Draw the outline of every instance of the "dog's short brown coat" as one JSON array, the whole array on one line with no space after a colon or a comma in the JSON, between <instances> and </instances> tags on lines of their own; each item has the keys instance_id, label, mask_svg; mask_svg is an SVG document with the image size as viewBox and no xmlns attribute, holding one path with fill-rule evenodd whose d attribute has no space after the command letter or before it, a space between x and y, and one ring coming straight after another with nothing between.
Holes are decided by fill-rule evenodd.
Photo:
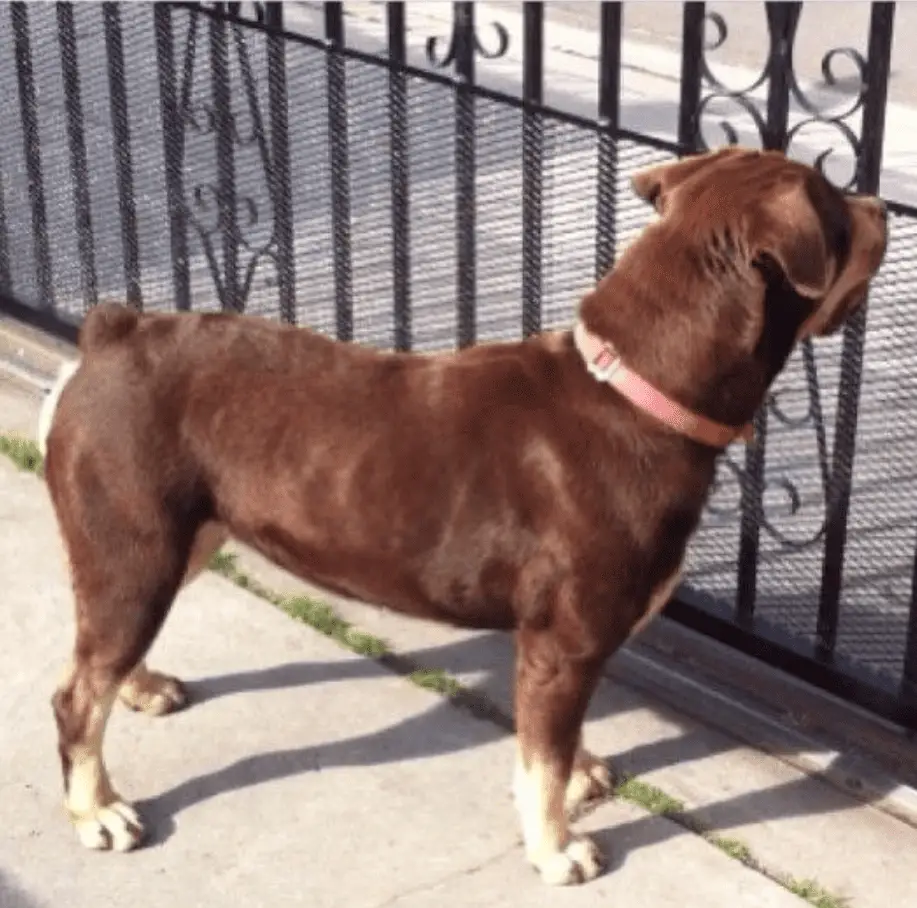
<instances>
[{"instance_id":1,"label":"dog's short brown coat","mask_svg":"<svg viewBox=\"0 0 917 908\"><path fill-rule=\"evenodd\" d=\"M580 746L580 725L602 664L670 595L711 485L718 452L673 432L589 376L568 331L433 356L383 353L264 320L227 315L140 315L122 306L102 305L88 314L81 333L81 365L48 412L46 476L71 566L77 613L77 638L72 666L54 698L69 810L85 845L128 849L140 838L140 818L113 792L100 755L105 722L116 693L134 707L162 713L184 701L179 682L148 671L143 661L177 593L229 534L315 584L401 612L474 627L514 630L517 643L516 711L519 754L515 786L528 856L548 882L563 883L593 877L601 860L590 840L571 835L563 807L608 785L607 771ZM718 421L738 426L751 419L800 336L834 330L864 295L887 244L884 209L876 199L845 197L812 169L776 153L724 150L641 171L633 188L660 213L580 306L588 329L615 344L630 367L678 402Z\"/></svg>"}]
</instances>

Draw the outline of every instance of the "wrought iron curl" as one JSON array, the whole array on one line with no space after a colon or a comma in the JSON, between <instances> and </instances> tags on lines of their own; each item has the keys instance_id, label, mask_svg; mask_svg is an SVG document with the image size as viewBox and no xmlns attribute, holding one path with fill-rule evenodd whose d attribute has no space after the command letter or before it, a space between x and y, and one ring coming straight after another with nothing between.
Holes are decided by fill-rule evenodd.
<instances>
[{"instance_id":1,"label":"wrought iron curl","mask_svg":"<svg viewBox=\"0 0 917 908\"><path fill-rule=\"evenodd\" d=\"M802 534L790 533L778 526L778 521L796 517L803 510L804 502L798 483L787 475L769 476L765 473L762 492L762 506L757 518L759 525L770 537L785 549L799 551L818 543L825 534L831 506L830 495L822 508L817 527ZM736 462L731 453L727 452L720 460L707 509L708 513L721 520L738 520L741 514L740 491L747 479L745 468ZM730 488L735 490L728 503L721 503L717 500Z\"/></svg>"},{"instance_id":2,"label":"wrought iron curl","mask_svg":"<svg viewBox=\"0 0 917 908\"><path fill-rule=\"evenodd\" d=\"M729 38L728 24L722 15L712 11L704 13L705 24L711 27L713 34L705 37L700 64L701 78L712 89L701 98L697 111L698 139L707 148L700 125L713 102L727 102L737 107L749 118L762 142L768 127L762 111L751 95L769 83L778 66L786 76L790 99L806 116L791 127L783 138L783 149L789 151L795 139L807 129L818 125L831 127L848 144L855 158L860 155L861 141L847 121L858 113L864 102L867 85L867 63L860 52L850 46L829 49L822 57L820 68L825 84L836 89L842 81L837 72L837 64L845 60L853 65L858 84L850 100L839 108L834 104L820 107L800 85L794 66L793 50L801 9L776 11L767 4L769 46L767 59L759 74L749 85L732 89L715 76L708 61L708 54L721 48ZM720 117L717 124L729 144L737 144L739 137L735 125ZM837 149L830 147L820 152L811 163L824 174L827 161ZM854 172L843 187L850 188L855 178Z\"/></svg>"},{"instance_id":3,"label":"wrought iron curl","mask_svg":"<svg viewBox=\"0 0 917 908\"><path fill-rule=\"evenodd\" d=\"M856 49L848 47L833 48L824 54L820 67L826 86L837 87L840 81L834 70L834 63L838 60L848 60L854 64L858 85L846 107L833 111L817 105L800 86L794 68L790 66L788 76L791 97L808 116L796 122L789 130L786 139L786 148L789 152L796 137L807 128L819 125L830 126L849 146L855 162L861 155L861 139L846 121L857 114L863 106L868 85L867 62ZM811 163L824 175L825 164L837 149L830 146L819 153ZM841 187L848 190L853 188L856 178L856 166Z\"/></svg>"},{"instance_id":4,"label":"wrought iron curl","mask_svg":"<svg viewBox=\"0 0 917 908\"><path fill-rule=\"evenodd\" d=\"M228 276L222 273L217 245L228 234L237 248L246 251L247 257L235 279L241 302L247 301L256 271L266 259L277 265L277 225L271 220L269 236L259 242L250 237L268 218L264 216L254 196L236 193L233 200L223 198L218 183L208 180L191 185L185 208L190 223L198 234L207 264L220 299L224 300ZM228 126L233 145L240 149L256 144L265 176L271 171L272 159L261 113L248 50L239 26L231 22L230 27L241 69L249 116L244 131L236 112L221 111L224 127ZM192 100L191 90L196 46L197 19L191 16L184 65L181 115L186 128L201 137L214 135L218 128L218 116L213 104L203 100ZM241 3L225 4L229 16L240 18ZM256 17L259 22L264 18L263 3L253 3Z\"/></svg>"},{"instance_id":5,"label":"wrought iron curl","mask_svg":"<svg viewBox=\"0 0 917 908\"><path fill-rule=\"evenodd\" d=\"M801 353L806 379L807 407L801 415L791 416L781 403L781 397L787 389L778 389L769 394L765 403L769 416L783 428L790 431L810 429L815 433L819 476L824 496L824 506L818 526L812 531L803 535L790 535L778 527L772 514L779 510L779 517L785 519L795 517L803 509L803 497L798 483L785 474L777 475L765 473L762 479L762 512L758 514L758 522L771 538L786 548L794 550L804 549L820 541L826 532L828 519L834 504L835 495L832 487L825 424L821 403L816 361L811 339L806 338L801 345ZM733 459L732 452L727 451L720 461L707 510L717 518L739 518L741 505L739 492L743 484L748 481L744 468ZM722 505L716 500L731 484L735 489L735 502Z\"/></svg>"},{"instance_id":6,"label":"wrought iron curl","mask_svg":"<svg viewBox=\"0 0 917 908\"><path fill-rule=\"evenodd\" d=\"M722 47L728 38L728 27L723 15L709 10L704 17L705 23L713 26L715 34L712 38L707 38L706 31L700 63L701 78L714 90L701 97L697 112L697 136L705 149L709 147L704 139L700 125L707 110L714 101L725 101L738 106L752 120L759 135L763 137L766 127L763 115L754 102L748 96L763 86L769 80L771 69L770 57L760 73L750 84L738 89L731 89L715 77L708 61L707 54ZM738 144L739 136L735 128L728 120L720 119L717 124L726 138L728 144Z\"/></svg>"},{"instance_id":7,"label":"wrought iron curl","mask_svg":"<svg viewBox=\"0 0 917 908\"><path fill-rule=\"evenodd\" d=\"M194 184L191 191L192 203L189 207L189 215L196 230L203 236L211 237L232 231L238 243L250 251L257 247L248 241L243 232L256 228L260 223L260 213L255 200L249 196L237 196L236 217L233 224L227 221L227 210L225 202L220 196L219 188L210 181ZM245 214L245 221L241 224L238 216L240 211ZM196 215L198 211L209 223Z\"/></svg>"},{"instance_id":8,"label":"wrought iron curl","mask_svg":"<svg viewBox=\"0 0 917 908\"><path fill-rule=\"evenodd\" d=\"M215 133L217 126L217 113L212 103L198 100L192 103L185 109L185 125L200 136L204 136ZM233 111L227 111L222 114L228 120L234 145L242 147L258 142L257 127L253 118L248 126L247 131L243 132L240 123L240 119Z\"/></svg>"},{"instance_id":9,"label":"wrought iron curl","mask_svg":"<svg viewBox=\"0 0 917 908\"><path fill-rule=\"evenodd\" d=\"M465 27L458 16L454 16L451 31L445 51L441 56L438 48L445 39L441 36L434 36L428 37L425 46L425 52L427 59L431 65L437 68L447 68L455 62L458 45L459 30ZM491 50L484 44L479 35L477 26L471 30L474 53L487 60L494 60L502 58L507 53L510 43L510 37L507 28L499 22L493 21L488 26L493 32L496 37L496 44Z\"/></svg>"},{"instance_id":10,"label":"wrought iron curl","mask_svg":"<svg viewBox=\"0 0 917 908\"><path fill-rule=\"evenodd\" d=\"M794 46L802 5L779 9L780 4L767 4L769 46L767 59L758 75L748 85L735 89L724 84L713 73L706 55L722 47L728 39L728 26L722 14L705 12L705 37L700 64L701 79L709 89L699 102L696 117L698 142L707 147L700 124L714 102L727 102L746 115L753 125L762 143L778 141L788 154L799 136L812 127L830 127L849 147L855 160L861 155L861 140L848 121L862 109L868 85L868 65L861 53L850 47L831 48L822 56L820 70L826 86L837 90L842 81L837 66L844 62L852 65L857 82L848 100L840 104L835 100L818 104L801 85L794 66ZM761 514L757 518L762 529L779 544L791 550L801 550L822 540L836 497L829 464L829 454L815 356L810 340L801 345L801 359L806 382L807 406L802 413L793 414L785 404L786 389L772 391L764 405L775 424L788 431L812 430L815 435L819 475L824 499L818 526L800 535L788 531L777 524L800 513L805 505L799 484L790 476L764 472ZM740 489L750 479L729 451L720 461L708 510L715 517L733 519L739 517L741 506ZM770 127L761 107L751 95L770 84L775 76L782 77L790 105L804 115L780 136L768 135ZM740 133L729 120L721 117L716 124L728 143L737 144ZM819 152L811 163L822 173L837 148L832 145ZM856 175L855 168L843 188L852 188Z\"/></svg>"},{"instance_id":11,"label":"wrought iron curl","mask_svg":"<svg viewBox=\"0 0 917 908\"><path fill-rule=\"evenodd\" d=\"M815 433L819 474L824 497L824 506L819 524L815 530L800 536L788 534L776 525L775 516L785 519L795 517L803 509L803 497L798 483L785 474L777 475L765 473L762 479L762 512L757 515L760 524L770 537L786 548L796 550L804 549L820 541L826 532L828 518L834 504L829 462L829 455L815 358L811 339L805 339L800 347L806 377L808 406L801 415L791 415L780 402L787 389L777 389L768 395L765 406L772 419L785 429L791 431L811 428ZM720 461L707 510L718 519L738 519L741 510L740 491L743 484L748 481L744 467L736 462L729 450ZM731 485L735 489L734 501L721 504L718 500Z\"/></svg>"},{"instance_id":12,"label":"wrought iron curl","mask_svg":"<svg viewBox=\"0 0 917 908\"><path fill-rule=\"evenodd\" d=\"M204 8L208 8L222 13L228 17L241 21L255 22L263 25L266 20L265 3L260 0L245 0L245 2L203 2L198 5ZM252 16L243 14L246 8L252 8Z\"/></svg>"}]
</instances>

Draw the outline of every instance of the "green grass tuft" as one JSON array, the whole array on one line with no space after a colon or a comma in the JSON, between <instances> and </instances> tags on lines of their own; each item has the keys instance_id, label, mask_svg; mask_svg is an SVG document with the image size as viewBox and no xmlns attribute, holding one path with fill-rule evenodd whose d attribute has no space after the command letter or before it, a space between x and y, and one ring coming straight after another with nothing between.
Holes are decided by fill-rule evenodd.
<instances>
[{"instance_id":1,"label":"green grass tuft","mask_svg":"<svg viewBox=\"0 0 917 908\"><path fill-rule=\"evenodd\" d=\"M458 681L442 669L434 669L422 668L411 672L408 676L412 683L426 690L451 698L455 698L464 692L464 686Z\"/></svg>"},{"instance_id":2,"label":"green grass tuft","mask_svg":"<svg viewBox=\"0 0 917 908\"><path fill-rule=\"evenodd\" d=\"M682 817L685 812L684 804L656 787L631 776L624 776L617 786L615 791L616 795L639 806L653 814L666 817Z\"/></svg>"},{"instance_id":3,"label":"green grass tuft","mask_svg":"<svg viewBox=\"0 0 917 908\"><path fill-rule=\"evenodd\" d=\"M808 902L816 908L846 908L849 904L849 900L831 893L822 887L817 881L810 879L798 880L792 877L787 877L782 882L786 889Z\"/></svg>"},{"instance_id":4,"label":"green grass tuft","mask_svg":"<svg viewBox=\"0 0 917 908\"><path fill-rule=\"evenodd\" d=\"M748 866L757 866L751 851L746 844L736 839L712 835L707 838L709 842L729 856L738 861Z\"/></svg>"},{"instance_id":5,"label":"green grass tuft","mask_svg":"<svg viewBox=\"0 0 917 908\"><path fill-rule=\"evenodd\" d=\"M293 618L309 626L355 653L368 657L378 659L391 651L385 641L358 629L342 618L328 604L306 597L294 597L279 600L278 606Z\"/></svg>"},{"instance_id":6,"label":"green grass tuft","mask_svg":"<svg viewBox=\"0 0 917 908\"><path fill-rule=\"evenodd\" d=\"M43 464L41 455L37 444L29 439L14 435L0 434L0 453L8 458L21 470L37 474L41 473Z\"/></svg>"},{"instance_id":7,"label":"green grass tuft","mask_svg":"<svg viewBox=\"0 0 917 908\"><path fill-rule=\"evenodd\" d=\"M209 569L229 579L234 580L238 572L237 563L237 557L235 554L219 550L212 555L209 564Z\"/></svg>"}]
</instances>

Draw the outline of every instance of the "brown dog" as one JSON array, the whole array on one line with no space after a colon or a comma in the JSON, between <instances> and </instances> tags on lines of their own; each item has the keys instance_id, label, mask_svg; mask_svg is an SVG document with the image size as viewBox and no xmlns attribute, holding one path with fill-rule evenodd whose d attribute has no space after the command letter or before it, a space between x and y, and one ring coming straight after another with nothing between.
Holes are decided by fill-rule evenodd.
<instances>
[{"instance_id":1,"label":"brown dog","mask_svg":"<svg viewBox=\"0 0 917 908\"><path fill-rule=\"evenodd\" d=\"M47 479L72 571L78 632L72 666L53 698L68 811L85 846L128 850L141 839L141 821L111 786L102 758L103 731L115 697L154 715L184 705L181 683L148 670L143 661L177 593L230 535L315 584L401 612L467 626L515 630L518 761L514 784L528 858L550 884L594 878L602 858L591 840L571 834L565 808L608 789L608 770L580 745L581 722L604 661L663 606L678 583L684 550L701 514L721 448L743 433L799 337L833 331L862 299L887 247L885 208L878 199L844 196L813 169L777 154L730 149L656 167L637 174L633 188L660 213L581 304L577 329L435 356L392 354L336 342L304 329L232 315L141 315L122 306L101 305L87 315L80 338L81 364L66 369L42 416Z\"/></svg>"}]
</instances>

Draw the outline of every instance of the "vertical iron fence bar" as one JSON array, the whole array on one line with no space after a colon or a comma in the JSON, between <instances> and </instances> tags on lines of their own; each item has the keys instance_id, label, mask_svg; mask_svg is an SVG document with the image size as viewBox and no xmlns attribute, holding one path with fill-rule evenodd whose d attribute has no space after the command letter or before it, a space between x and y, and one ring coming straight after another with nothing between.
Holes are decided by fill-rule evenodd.
<instances>
[{"instance_id":1,"label":"vertical iron fence bar","mask_svg":"<svg viewBox=\"0 0 917 908\"><path fill-rule=\"evenodd\" d=\"M51 258L47 226L47 214L43 178L40 139L37 118L35 90L27 4L23 2L10 3L10 13L14 39L20 111L23 132L24 154L31 206L32 234L36 276L40 296L39 307L52 310L55 306Z\"/></svg>"},{"instance_id":2,"label":"vertical iron fence bar","mask_svg":"<svg viewBox=\"0 0 917 908\"><path fill-rule=\"evenodd\" d=\"M683 11L682 59L678 127L678 143L683 154L700 149L701 143L698 126L698 111L701 99L702 73L702 65L704 50L705 2L685 2Z\"/></svg>"},{"instance_id":3,"label":"vertical iron fence bar","mask_svg":"<svg viewBox=\"0 0 917 908\"><path fill-rule=\"evenodd\" d=\"M176 87L172 9L168 4L160 3L153 6L157 64L160 94L160 107L167 203L169 223L174 301L177 309L184 312L190 309L190 266L188 257L187 218L184 195L184 180L183 171L185 110L180 110Z\"/></svg>"},{"instance_id":4,"label":"vertical iron fence bar","mask_svg":"<svg viewBox=\"0 0 917 908\"><path fill-rule=\"evenodd\" d=\"M754 419L754 441L746 447L744 473L740 499L741 516L740 520L737 586L735 605L735 618L740 625L750 627L753 622L757 593L757 572L760 541L760 520L763 510L763 494L767 421L766 410L763 406Z\"/></svg>"},{"instance_id":5,"label":"vertical iron fence bar","mask_svg":"<svg viewBox=\"0 0 917 908\"><path fill-rule=\"evenodd\" d=\"M854 457L866 327L867 309L865 303L849 321L844 330L831 467L831 506L826 516L825 541L816 635L817 645L823 653L833 653L836 646ZM877 2L872 4L866 66L866 85L864 90L861 140L856 169L856 190L871 194L878 192L883 150L886 106L894 23L895 3Z\"/></svg>"},{"instance_id":6,"label":"vertical iron fence bar","mask_svg":"<svg viewBox=\"0 0 917 908\"><path fill-rule=\"evenodd\" d=\"M900 690L900 698L905 704L912 705L917 703L917 552L916 550L912 569L911 594L911 600L906 637L902 679Z\"/></svg>"},{"instance_id":7,"label":"vertical iron fence bar","mask_svg":"<svg viewBox=\"0 0 917 908\"><path fill-rule=\"evenodd\" d=\"M762 407L754 419L755 441L746 448L744 473L740 501L741 510L737 586L735 605L737 623L747 627L753 623L757 594L757 573L760 543L760 528L763 511L764 480L767 434L767 409ZM793 45L801 7L800 3L768 3L766 7L770 45L768 61L769 75L765 125L762 144L768 150L784 150L787 142Z\"/></svg>"},{"instance_id":8,"label":"vertical iron fence bar","mask_svg":"<svg viewBox=\"0 0 917 908\"><path fill-rule=\"evenodd\" d=\"M606 0L601 5L601 36L599 84L598 140L595 258L595 274L597 281L613 266L615 256L616 234L616 188L618 167L617 134L619 123L622 7L620 3Z\"/></svg>"},{"instance_id":9,"label":"vertical iron fence bar","mask_svg":"<svg viewBox=\"0 0 917 908\"><path fill-rule=\"evenodd\" d=\"M542 241L543 211L542 207L544 124L541 108L543 100L543 6L537 2L525 2L523 6L524 29L523 42L523 113L522 134L523 146L522 169L522 285L523 301L522 324L523 335L528 336L542 330Z\"/></svg>"},{"instance_id":10,"label":"vertical iron fence bar","mask_svg":"<svg viewBox=\"0 0 917 908\"><path fill-rule=\"evenodd\" d=\"M281 320L295 324L296 318L294 237L289 132L288 93L285 46L287 42L283 36L283 16L282 3L274 1L265 4L265 23L268 28L267 42L268 92L271 145L271 168L268 176L274 216L274 237L277 245L276 262Z\"/></svg>"},{"instance_id":11,"label":"vertical iron fence bar","mask_svg":"<svg viewBox=\"0 0 917 908\"><path fill-rule=\"evenodd\" d=\"M476 187L475 182L476 160L475 101L472 88L475 80L475 55L474 9L472 2L454 2L453 7L455 46L455 72L454 76L456 201L457 257L457 343L460 348L472 345L476 339Z\"/></svg>"},{"instance_id":12,"label":"vertical iron fence bar","mask_svg":"<svg viewBox=\"0 0 917 908\"><path fill-rule=\"evenodd\" d=\"M6 206L3 185L2 173L0 173L0 290L11 293L12 287L8 239L8 224L6 214Z\"/></svg>"},{"instance_id":13,"label":"vertical iron fence bar","mask_svg":"<svg viewBox=\"0 0 917 908\"><path fill-rule=\"evenodd\" d=\"M765 133L762 138L765 150L785 150L787 144L790 101L790 88L793 66L793 49L800 16L802 12L802 2L768 2L766 8L770 40L768 93L766 110Z\"/></svg>"},{"instance_id":14,"label":"vertical iron fence bar","mask_svg":"<svg viewBox=\"0 0 917 908\"><path fill-rule=\"evenodd\" d=\"M410 350L412 345L412 314L410 290L410 224L407 77L402 67L406 64L405 10L403 2L391 2L387 5L388 47L389 60L392 65L389 71L389 120L391 175L391 198L393 257L394 336L395 348L400 351Z\"/></svg>"},{"instance_id":15,"label":"vertical iron fence bar","mask_svg":"<svg viewBox=\"0 0 917 908\"><path fill-rule=\"evenodd\" d=\"M217 172L217 197L218 223L222 242L223 272L221 308L243 313L245 305L242 295L238 260L239 252L234 144L235 125L231 102L229 57L228 52L227 21L213 17L209 24L209 36L211 63L213 114L215 134Z\"/></svg>"},{"instance_id":16,"label":"vertical iron fence bar","mask_svg":"<svg viewBox=\"0 0 917 908\"><path fill-rule=\"evenodd\" d=\"M10 268L8 224L6 213L6 205L2 171L0 171L0 290L10 293L12 292L12 278Z\"/></svg>"},{"instance_id":17,"label":"vertical iron fence bar","mask_svg":"<svg viewBox=\"0 0 917 908\"><path fill-rule=\"evenodd\" d=\"M142 307L142 296L140 284L140 267L137 228L136 203L134 192L131 141L126 91L123 42L120 5L116 2L105 2L102 7L109 80L110 114L112 119L118 198L121 223L123 260L127 302L138 309Z\"/></svg>"},{"instance_id":18,"label":"vertical iron fence bar","mask_svg":"<svg viewBox=\"0 0 917 908\"><path fill-rule=\"evenodd\" d=\"M98 292L88 175L87 155L84 131L79 67L73 6L69 3L57 3L56 8L62 73L65 98L71 177L78 247L80 260L81 287L84 306L91 307L98 303Z\"/></svg>"},{"instance_id":19,"label":"vertical iron fence bar","mask_svg":"<svg viewBox=\"0 0 917 908\"><path fill-rule=\"evenodd\" d=\"M907 704L917 703L917 550L915 550L908 629L906 639L901 690L901 699ZM868 176L877 171L881 165L880 149L874 141L864 148L859 164L863 167L861 185L869 185ZM878 6L882 22L873 21L873 26L878 30L887 30L889 42L892 38L894 23L894 4L879 3L874 6L874 17ZM882 52L885 48L877 48L878 58L876 63L878 80L888 79L886 58ZM874 131L877 127L877 123L871 122L869 135L878 137L883 133ZM866 129L866 110L864 110L863 134L867 136ZM873 67L871 42L869 51L870 57L869 66ZM879 109L884 115L884 105Z\"/></svg>"},{"instance_id":20,"label":"vertical iron fence bar","mask_svg":"<svg viewBox=\"0 0 917 908\"><path fill-rule=\"evenodd\" d=\"M326 69L331 175L331 191L333 246L333 264L336 305L336 329L339 340L351 341L353 337L353 300L352 277L351 204L346 67L344 57L338 52L345 42L342 4L338 2L325 2Z\"/></svg>"}]
</instances>

